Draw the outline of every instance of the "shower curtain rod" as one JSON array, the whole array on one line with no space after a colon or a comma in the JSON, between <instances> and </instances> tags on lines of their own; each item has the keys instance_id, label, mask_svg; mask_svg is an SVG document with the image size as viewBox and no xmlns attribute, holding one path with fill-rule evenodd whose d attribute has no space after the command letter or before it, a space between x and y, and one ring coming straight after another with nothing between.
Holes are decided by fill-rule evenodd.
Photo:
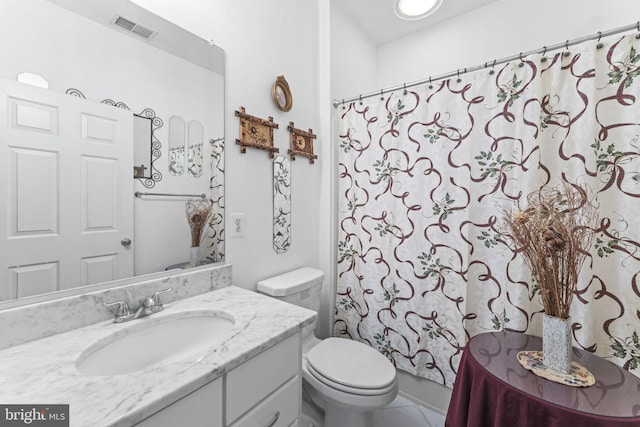
<instances>
[{"instance_id":1,"label":"shower curtain rod","mask_svg":"<svg viewBox=\"0 0 640 427\"><path fill-rule=\"evenodd\" d=\"M637 23L602 32L556 44L538 49L520 53L520 54L511 56L496 60L490 61L480 65L461 69L426 79L410 83L407 83L389 88L380 90L376 92L372 92L345 99L339 100L334 99L332 103L335 108L346 103L379 95L381 96L385 93L401 90L448 78L483 69L492 68L496 65L506 63L515 60L522 59L527 56L540 53L544 54L550 51L565 48L591 40L595 39L600 40L601 38L637 29L639 33L635 38L640 38L640 20Z\"/></svg>"}]
</instances>

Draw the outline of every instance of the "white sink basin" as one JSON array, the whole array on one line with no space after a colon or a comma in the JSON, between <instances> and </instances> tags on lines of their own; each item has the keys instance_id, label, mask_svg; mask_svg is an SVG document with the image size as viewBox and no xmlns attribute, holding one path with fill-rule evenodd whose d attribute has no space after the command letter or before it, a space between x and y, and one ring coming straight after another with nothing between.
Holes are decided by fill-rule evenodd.
<instances>
[{"instance_id":1,"label":"white sink basin","mask_svg":"<svg viewBox=\"0 0 640 427\"><path fill-rule=\"evenodd\" d=\"M188 311L163 316L159 314L132 321L116 332L90 346L81 354L76 363L77 370L84 374L94 376L118 375L142 370L171 358L178 358L182 361L190 359L196 361L207 350L215 347L231 336L235 320L229 313L217 311Z\"/></svg>"}]
</instances>

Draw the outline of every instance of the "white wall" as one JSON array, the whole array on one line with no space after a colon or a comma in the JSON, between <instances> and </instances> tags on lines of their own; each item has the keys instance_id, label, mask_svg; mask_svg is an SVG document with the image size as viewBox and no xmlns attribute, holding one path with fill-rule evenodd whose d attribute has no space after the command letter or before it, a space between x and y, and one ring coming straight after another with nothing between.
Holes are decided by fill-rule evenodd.
<instances>
[{"instance_id":1,"label":"white wall","mask_svg":"<svg viewBox=\"0 0 640 427\"><path fill-rule=\"evenodd\" d=\"M331 94L333 98L341 98L363 93L370 92L378 86L378 46L363 31L355 20L340 8L339 2L344 0L332 0L331 16Z\"/></svg>"},{"instance_id":2,"label":"white wall","mask_svg":"<svg viewBox=\"0 0 640 427\"><path fill-rule=\"evenodd\" d=\"M226 260L233 264L233 281L235 285L254 290L258 280L303 266L318 267L319 249L319 199L321 170L326 159L321 156L313 165L305 158L298 157L292 163L292 244L287 253L278 255L272 248L272 162L266 151L248 148L246 154L241 154L235 140L239 135L239 123L233 112L243 106L248 114L264 118L271 116L280 127L274 131L275 145L285 157L289 146L288 124L292 120L297 128L306 129L312 128L317 137L316 146L329 143L329 138L319 129L318 90L319 73L317 0L223 1L186 0L178 2L167 0L135 0L141 5L223 48L226 54L225 86L226 90L225 132L226 136L226 213L227 217ZM293 109L286 113L277 109L271 98L271 86L278 75L285 75L293 94ZM229 216L234 213L245 213L245 237L229 238Z\"/></svg>"},{"instance_id":3,"label":"white wall","mask_svg":"<svg viewBox=\"0 0 640 427\"><path fill-rule=\"evenodd\" d=\"M482 8L413 35L382 46L379 51L379 79L376 87L370 88L370 92L381 87L391 87L472 66L558 43L635 23L640 17L640 3L636 0L619 0L612 3L599 0L540 0L535 2L524 0L499 0Z\"/></svg>"}]
</instances>

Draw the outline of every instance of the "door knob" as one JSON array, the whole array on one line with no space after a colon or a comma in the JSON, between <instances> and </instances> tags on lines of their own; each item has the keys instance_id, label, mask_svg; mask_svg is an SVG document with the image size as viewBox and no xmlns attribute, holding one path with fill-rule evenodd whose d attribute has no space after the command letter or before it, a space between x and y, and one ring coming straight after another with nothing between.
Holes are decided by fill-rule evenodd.
<instances>
[{"instance_id":1,"label":"door knob","mask_svg":"<svg viewBox=\"0 0 640 427\"><path fill-rule=\"evenodd\" d=\"M127 238L123 238L121 241L122 246L123 246L127 247L131 245L132 242L131 239Z\"/></svg>"}]
</instances>

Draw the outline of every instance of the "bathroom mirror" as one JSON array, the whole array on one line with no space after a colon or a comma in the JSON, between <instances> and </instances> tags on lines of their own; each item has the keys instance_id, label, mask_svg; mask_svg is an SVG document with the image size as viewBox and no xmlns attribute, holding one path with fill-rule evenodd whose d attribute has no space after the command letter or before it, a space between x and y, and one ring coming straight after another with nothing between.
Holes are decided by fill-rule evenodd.
<instances>
[{"instance_id":1,"label":"bathroom mirror","mask_svg":"<svg viewBox=\"0 0 640 427\"><path fill-rule=\"evenodd\" d=\"M283 156L276 156L273 161L273 247L275 252L279 254L285 253L289 249L291 242L291 181L290 160Z\"/></svg>"},{"instance_id":2,"label":"bathroom mirror","mask_svg":"<svg viewBox=\"0 0 640 427\"><path fill-rule=\"evenodd\" d=\"M205 194L215 205L213 220L205 231L204 246L210 249L208 261L224 262L224 50L126 0L3 0L0 4L0 38L10 42L3 44L3 59L0 63L0 79L7 82L3 98L8 107L0 146L4 159L0 165L10 179L0 187L0 219L7 230L0 234L0 255L14 254L16 247L28 254L24 260L16 258L8 265L0 264L0 309L116 285L134 276L176 274L165 268L188 262L190 241L189 227L185 215L185 202L191 195ZM47 138L63 140L62 129L79 128L79 141L94 145L99 153L112 144L112 138L123 136L128 150L115 168L115 154L81 155L82 164L75 167L80 175L66 180L79 183L74 194L68 195L60 177L67 168L61 159L66 155L66 145L36 148L26 145L18 149L13 135L23 135L26 142L47 144ZM55 241L69 229L80 230L79 234L109 235L113 247L98 254L83 255L74 263L79 279L65 279L63 261L42 254L44 245L31 237L38 235L46 241ZM192 145L195 152L192 174L173 175L169 173L170 117L181 117L186 124L194 122ZM47 89L16 83L16 76L25 72L40 76L49 83ZM34 189L28 205L13 206L9 198L26 189ZM78 220L68 221L63 209L69 199L82 208ZM76 244L71 240L66 243L49 245L60 253L69 252L70 248L95 247L93 243ZM80 110L78 126L66 123L66 110ZM17 172L17 165L29 165L32 170ZM12 128L11 111L16 112L17 125ZM137 138L146 143L141 149L133 141ZM159 170L161 179L151 178L155 170ZM144 178L153 180L153 186L145 185Z\"/></svg>"}]
</instances>

